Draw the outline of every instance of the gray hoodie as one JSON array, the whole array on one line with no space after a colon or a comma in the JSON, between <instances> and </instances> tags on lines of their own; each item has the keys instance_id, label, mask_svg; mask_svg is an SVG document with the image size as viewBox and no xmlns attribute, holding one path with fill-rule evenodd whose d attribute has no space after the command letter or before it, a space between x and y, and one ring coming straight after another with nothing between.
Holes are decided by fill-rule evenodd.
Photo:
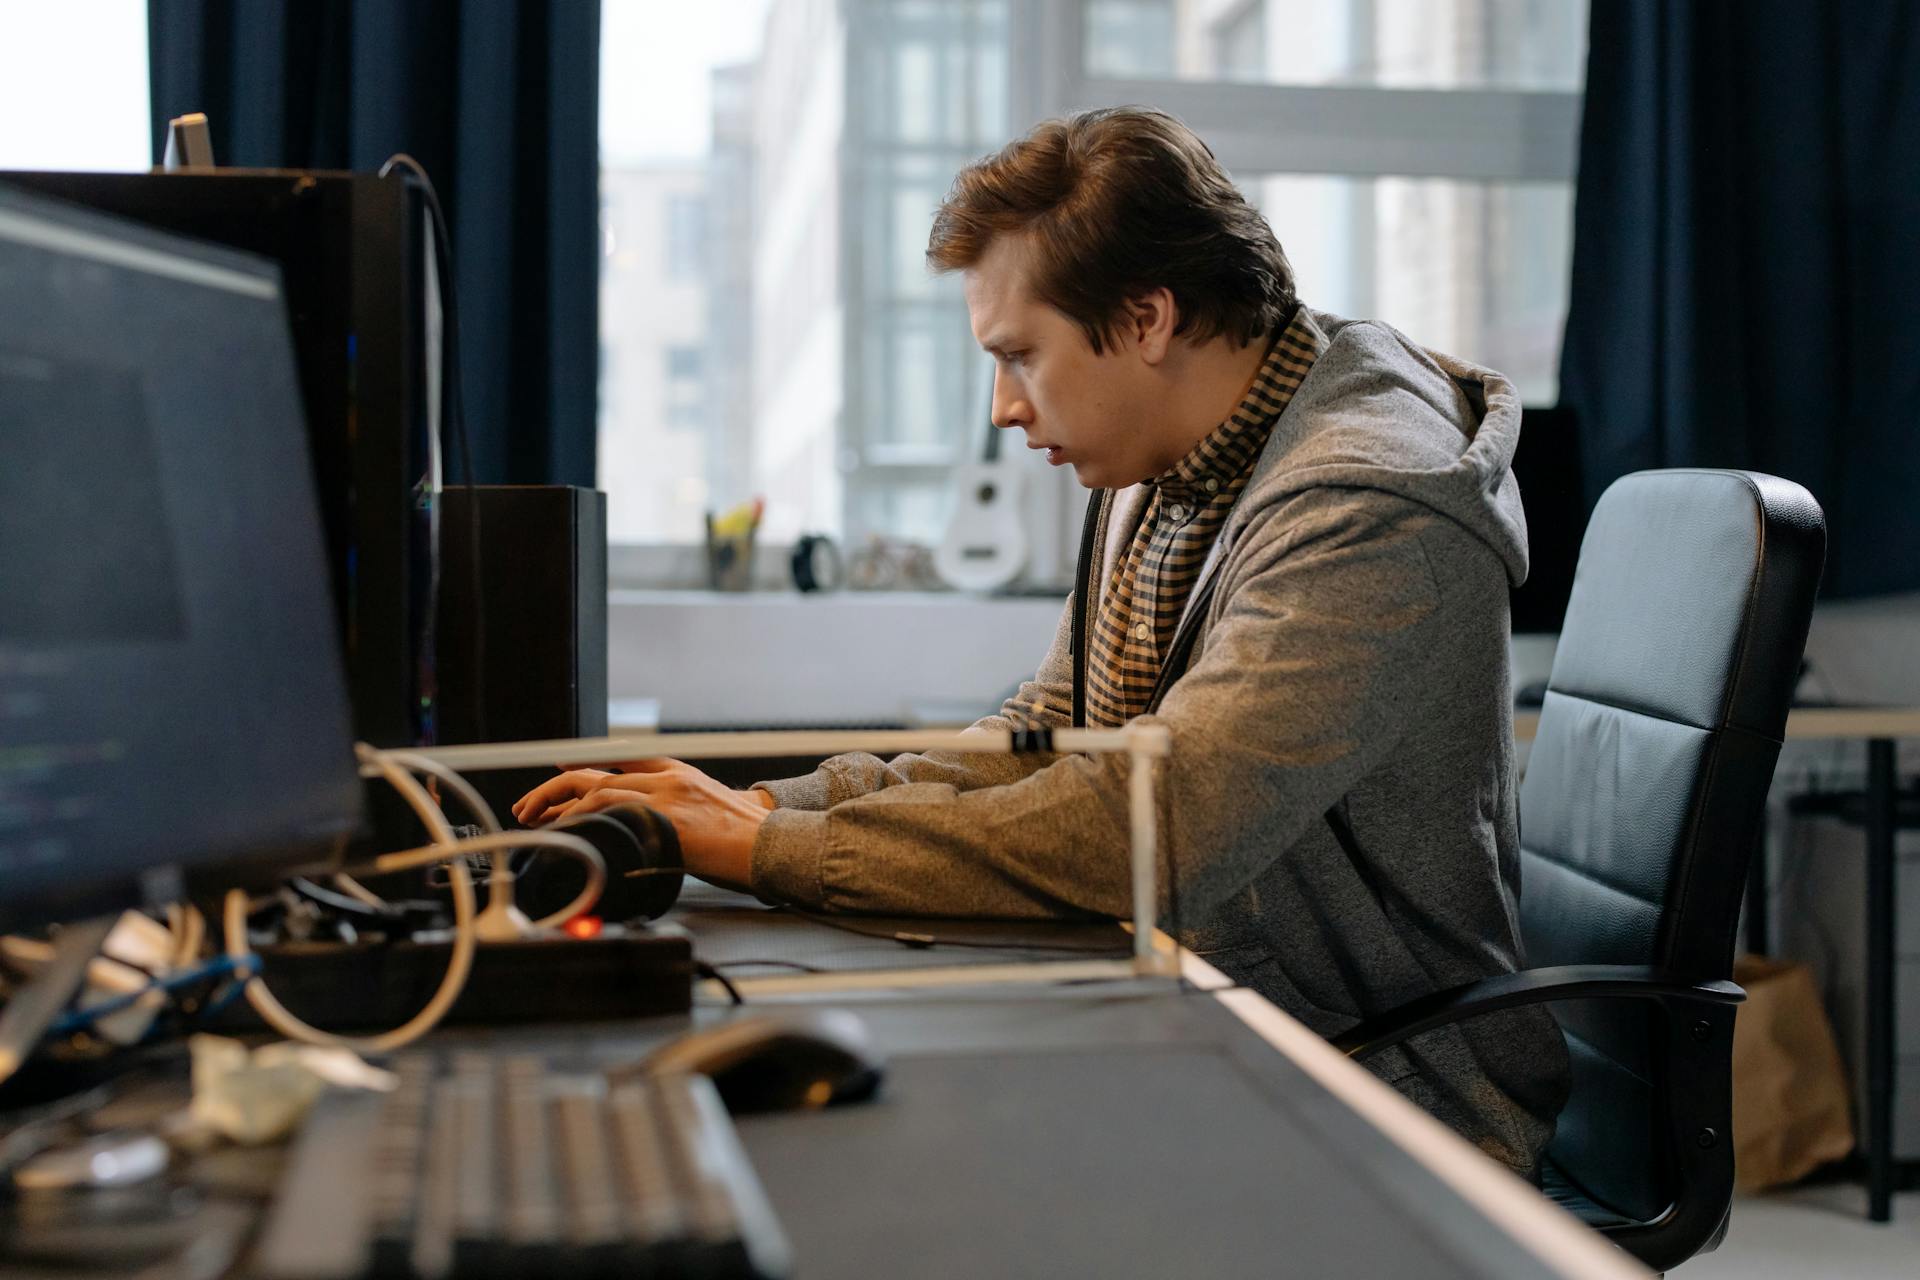
<instances>
[{"instance_id":1,"label":"gray hoodie","mask_svg":"<svg viewBox=\"0 0 1920 1280\"><path fill-rule=\"evenodd\" d=\"M1526 526L1511 469L1520 416L1519 396L1504 376L1419 347L1388 326L1307 312L1325 340L1322 354L1277 422L1194 590L1191 660L1147 714L1172 732L1173 754L1162 776L1165 842L1159 922L1193 950L1325 1036L1431 991L1521 967L1514 903L1520 886L1508 660L1508 586L1527 574ZM778 800L753 849L753 887L767 897L830 910L1009 917L1129 914L1126 764L1123 757L935 755L838 756L807 777L763 784ZM1534 1008L1429 1032L1368 1062L1377 1073L1511 1167L1530 1173L1566 1094L1569 1064L1551 1016ZM984 727L1003 729L1033 709L1072 706L1072 602L1036 676ZM1139 491L1105 497L1081 591L1096 607Z\"/></svg>"}]
</instances>

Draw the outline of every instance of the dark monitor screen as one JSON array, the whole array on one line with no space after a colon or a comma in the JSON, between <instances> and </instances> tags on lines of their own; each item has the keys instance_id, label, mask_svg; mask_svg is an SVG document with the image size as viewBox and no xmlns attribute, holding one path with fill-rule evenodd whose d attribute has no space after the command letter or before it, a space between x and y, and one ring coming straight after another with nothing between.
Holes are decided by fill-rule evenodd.
<instances>
[{"instance_id":1,"label":"dark monitor screen","mask_svg":"<svg viewBox=\"0 0 1920 1280\"><path fill-rule=\"evenodd\" d=\"M0 187L0 927L64 919L233 883L258 883L325 860L357 823L361 796L285 306L276 269L262 261Z\"/></svg>"},{"instance_id":2,"label":"dark monitor screen","mask_svg":"<svg viewBox=\"0 0 1920 1280\"><path fill-rule=\"evenodd\" d=\"M357 737L383 747L435 741L436 683L432 645L437 525L436 504L426 500L439 486L435 417L440 351L434 335L440 320L430 284L431 240L422 196L401 177L312 171L211 170L186 174L0 172L1 184L259 256L277 265L289 313L336 608Z\"/></svg>"},{"instance_id":3,"label":"dark monitor screen","mask_svg":"<svg viewBox=\"0 0 1920 1280\"><path fill-rule=\"evenodd\" d=\"M1514 633L1559 633L1569 601L1581 542L1589 512L1584 494L1577 420L1570 410L1558 407L1528 407L1523 409L1520 439L1512 466L1519 484L1528 529L1530 566L1527 582L1511 592L1511 620Z\"/></svg>"}]
</instances>

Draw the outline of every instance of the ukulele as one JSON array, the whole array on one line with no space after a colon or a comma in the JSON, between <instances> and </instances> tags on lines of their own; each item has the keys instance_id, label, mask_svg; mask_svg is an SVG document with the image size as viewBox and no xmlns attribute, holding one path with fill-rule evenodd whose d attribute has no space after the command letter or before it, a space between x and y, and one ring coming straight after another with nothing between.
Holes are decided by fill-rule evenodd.
<instances>
[{"instance_id":1,"label":"ukulele","mask_svg":"<svg viewBox=\"0 0 1920 1280\"><path fill-rule=\"evenodd\" d=\"M989 423L987 442L981 462L960 464L955 470L953 511L934 559L940 577L958 590L990 591L1009 584L1024 568L1028 554L1028 539L1021 519L1027 475L1016 459L1000 457L1003 431Z\"/></svg>"}]
</instances>

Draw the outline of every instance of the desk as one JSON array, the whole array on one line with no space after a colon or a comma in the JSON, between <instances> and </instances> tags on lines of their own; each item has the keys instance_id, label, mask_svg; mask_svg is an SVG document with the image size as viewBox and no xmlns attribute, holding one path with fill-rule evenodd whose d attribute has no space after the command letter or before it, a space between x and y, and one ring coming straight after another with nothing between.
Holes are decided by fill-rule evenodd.
<instances>
[{"instance_id":1,"label":"desk","mask_svg":"<svg viewBox=\"0 0 1920 1280\"><path fill-rule=\"evenodd\" d=\"M1817 707L1793 709L1789 714L1785 735L1788 740L1861 739L1867 742L1868 768L1865 837L1867 876L1865 900L1867 995L1865 1050L1868 1083L1863 1116L1868 1173L1869 1216L1872 1221L1889 1222L1896 1174L1893 1150L1893 1105L1895 1078L1896 859L1894 837L1897 815L1895 744L1901 738L1920 738L1920 708L1861 708ZM1769 942L1763 865L1750 880L1748 896L1748 948L1764 954ZM1515 714L1515 738L1530 741L1538 730L1539 711L1522 711Z\"/></svg>"},{"instance_id":2,"label":"desk","mask_svg":"<svg viewBox=\"0 0 1920 1280\"><path fill-rule=\"evenodd\" d=\"M981 943L986 931L1061 948L1050 953L912 950L764 908L751 899L693 885L668 921L689 930L703 958L724 963L749 941L761 956L820 962L829 972L743 979L750 1002L831 1002L858 1008L894 1061L883 1105L834 1113L743 1118L739 1131L809 1275L860 1275L902 1270L926 1276L1032 1273L1113 1275L1248 1274L1282 1268L1300 1274L1644 1276L1638 1265L1273 1005L1192 955L1183 957L1183 979L1088 981L1080 973L1126 943L1117 927L914 921L923 932ZM695 1014L701 1020L730 1016L711 991ZM1077 930L1090 957L1067 946Z\"/></svg>"},{"instance_id":3,"label":"desk","mask_svg":"<svg viewBox=\"0 0 1920 1280\"><path fill-rule=\"evenodd\" d=\"M762 954L853 946L845 968L752 1000L825 1002L858 1008L890 1063L879 1099L834 1110L741 1117L735 1126L791 1242L803 1280L894 1274L933 1278L1021 1274L1118 1277L1263 1274L1645 1279L1638 1265L1275 1007L1196 958L1184 957L1184 978L1061 983L1088 960L1060 951L1011 981L998 959L975 960L975 981L934 990L902 984L943 966L881 972L862 940L800 918L763 916ZM738 1016L723 1000L703 999L691 1015L588 1025L445 1030L435 1043L547 1054L583 1065L629 1062L687 1027ZM243 1158L193 1180L211 1202L192 1239L217 1232L237 1246L281 1163L276 1152L227 1150L201 1159ZM668 919L712 940L719 915L759 910L751 900L700 888ZM1088 926L1098 950L1115 941L1112 926ZM937 934L966 922L918 922ZM1064 927L1042 926L1051 942Z\"/></svg>"}]
</instances>

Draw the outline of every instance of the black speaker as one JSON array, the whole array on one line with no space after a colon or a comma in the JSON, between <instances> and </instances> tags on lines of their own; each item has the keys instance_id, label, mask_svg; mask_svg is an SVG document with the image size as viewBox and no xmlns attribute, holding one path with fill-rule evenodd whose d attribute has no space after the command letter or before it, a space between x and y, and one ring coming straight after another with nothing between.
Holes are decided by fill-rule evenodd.
<instances>
[{"instance_id":1,"label":"black speaker","mask_svg":"<svg viewBox=\"0 0 1920 1280\"><path fill-rule=\"evenodd\" d=\"M445 744L604 736L608 730L608 655L606 499L600 491L568 486L446 487L441 525L442 565L438 612L439 742Z\"/></svg>"}]
</instances>

